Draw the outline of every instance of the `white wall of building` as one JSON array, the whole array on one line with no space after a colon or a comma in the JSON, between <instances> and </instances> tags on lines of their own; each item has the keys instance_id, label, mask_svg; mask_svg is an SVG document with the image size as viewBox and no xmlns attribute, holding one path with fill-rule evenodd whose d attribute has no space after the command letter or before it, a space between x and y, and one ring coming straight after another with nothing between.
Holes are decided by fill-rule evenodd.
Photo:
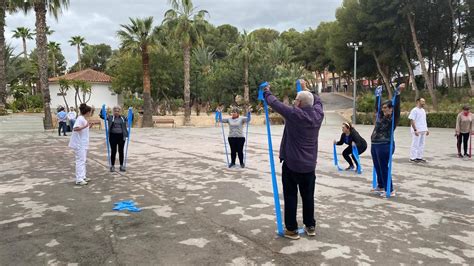
<instances>
[{"instance_id":1,"label":"white wall of building","mask_svg":"<svg viewBox=\"0 0 474 266\"><path fill-rule=\"evenodd\" d=\"M118 105L119 101L119 95L115 94L109 87L109 84L97 83L92 83L92 92L90 100L87 104L94 107L96 109L100 109L104 103L105 104L110 107ZM50 83L49 85L51 100L51 107L54 112L59 105L66 107L63 97L59 95L59 83ZM74 95L75 97L75 90L70 88L67 92L65 97L69 106L75 106ZM80 103L78 100L78 106Z\"/></svg>"}]
</instances>

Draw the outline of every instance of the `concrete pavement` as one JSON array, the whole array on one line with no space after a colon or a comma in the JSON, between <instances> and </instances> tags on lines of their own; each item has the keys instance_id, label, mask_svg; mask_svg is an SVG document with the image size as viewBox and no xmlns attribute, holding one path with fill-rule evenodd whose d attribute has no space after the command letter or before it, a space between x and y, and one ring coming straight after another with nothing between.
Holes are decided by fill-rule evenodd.
<instances>
[{"instance_id":1,"label":"concrete pavement","mask_svg":"<svg viewBox=\"0 0 474 266\"><path fill-rule=\"evenodd\" d=\"M386 199L369 194L372 174L369 150L362 155L363 175L337 171L332 163L332 140L340 136L340 124L328 122L321 130L317 174L316 197L317 237L292 241L275 235L276 229L265 131L265 127L252 127L249 136L247 169L226 168L221 131L217 128L134 129L129 154L129 167L125 174L108 172L103 131L92 131L87 167L88 176L94 180L86 187L78 187L73 184L74 160L72 151L67 148L68 138L49 133L0 134L0 265L76 264L83 265L141 265L145 264L176 265L230 264L237 265L285 265L308 264L341 265L416 265L474 264L473 161L456 158L455 139L451 129L432 129L426 145L427 164L412 164L408 162L410 136L408 128L400 127L396 130L396 148L393 170L396 198ZM133 199L142 210L138 213L112 211L114 201ZM273 126L274 151L278 151L283 126ZM372 126L357 126L363 138L369 139ZM277 165L278 179L282 170Z\"/></svg>"}]
</instances>

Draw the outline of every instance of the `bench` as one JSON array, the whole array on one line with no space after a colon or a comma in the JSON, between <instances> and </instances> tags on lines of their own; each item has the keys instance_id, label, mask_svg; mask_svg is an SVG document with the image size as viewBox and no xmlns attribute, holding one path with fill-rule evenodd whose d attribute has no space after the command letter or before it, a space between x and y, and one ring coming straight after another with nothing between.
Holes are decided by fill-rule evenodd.
<instances>
[{"instance_id":1,"label":"bench","mask_svg":"<svg viewBox=\"0 0 474 266\"><path fill-rule=\"evenodd\" d=\"M172 124L173 129L175 127L175 123L174 119L164 118L153 118L153 124Z\"/></svg>"},{"instance_id":2,"label":"bench","mask_svg":"<svg viewBox=\"0 0 474 266\"><path fill-rule=\"evenodd\" d=\"M88 121L89 123L93 123L93 126L91 128L95 126L98 126L99 127L99 131L100 129L101 131L102 119L92 118L94 119L89 119Z\"/></svg>"}]
</instances>

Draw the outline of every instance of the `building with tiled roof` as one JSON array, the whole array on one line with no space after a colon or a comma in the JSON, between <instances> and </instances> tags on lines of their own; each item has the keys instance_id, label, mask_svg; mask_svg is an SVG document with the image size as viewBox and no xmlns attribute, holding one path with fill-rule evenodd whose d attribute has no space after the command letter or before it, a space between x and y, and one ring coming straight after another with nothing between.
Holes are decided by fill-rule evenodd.
<instances>
[{"instance_id":1,"label":"building with tiled roof","mask_svg":"<svg viewBox=\"0 0 474 266\"><path fill-rule=\"evenodd\" d=\"M89 68L81 71L66 74L62 76L50 78L49 80L49 84L51 99L51 107L55 109L59 106L64 106L75 107L75 103L80 104L80 99L76 99L75 90L71 86L64 96L60 91L59 81L63 79L71 81L75 80L88 82L91 86L91 93L90 98L87 104L92 106L97 109L100 108L104 104L110 107L118 105L121 100L120 96L112 91L110 87L111 85L111 77L104 73ZM78 97L83 98L82 92ZM85 97L86 101L90 97Z\"/></svg>"},{"instance_id":2,"label":"building with tiled roof","mask_svg":"<svg viewBox=\"0 0 474 266\"><path fill-rule=\"evenodd\" d=\"M73 80L77 80L84 81L92 83L111 83L111 77L104 73L103 73L89 68L84 70L72 73L69 73L65 75L57 77L50 78L49 81L50 83L54 83L59 81L60 79Z\"/></svg>"}]
</instances>

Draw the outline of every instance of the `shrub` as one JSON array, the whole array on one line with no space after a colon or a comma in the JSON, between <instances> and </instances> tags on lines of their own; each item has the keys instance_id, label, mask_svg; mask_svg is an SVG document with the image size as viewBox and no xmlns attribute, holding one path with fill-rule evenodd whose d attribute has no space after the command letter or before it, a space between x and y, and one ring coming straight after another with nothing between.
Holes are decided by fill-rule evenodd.
<instances>
[{"instance_id":1,"label":"shrub","mask_svg":"<svg viewBox=\"0 0 474 266\"><path fill-rule=\"evenodd\" d=\"M370 93L364 95L357 100L357 111L360 112L371 112L374 110L375 104L375 97Z\"/></svg>"},{"instance_id":2,"label":"shrub","mask_svg":"<svg viewBox=\"0 0 474 266\"><path fill-rule=\"evenodd\" d=\"M131 107L135 110L142 110L143 104L143 99L135 98L124 99L124 110L128 110L129 107Z\"/></svg>"},{"instance_id":3,"label":"shrub","mask_svg":"<svg viewBox=\"0 0 474 266\"><path fill-rule=\"evenodd\" d=\"M443 113L427 113L427 121L428 127L447 128L454 128L456 123L457 113L447 112ZM357 113L357 123L365 125L373 125L375 117L373 113ZM408 118L408 114L401 114L398 126L410 126L410 121Z\"/></svg>"},{"instance_id":4,"label":"shrub","mask_svg":"<svg viewBox=\"0 0 474 266\"><path fill-rule=\"evenodd\" d=\"M171 99L170 104L171 110L173 115L176 116L179 110L183 105L184 104L184 100L180 98L176 98L178 99Z\"/></svg>"}]
</instances>

